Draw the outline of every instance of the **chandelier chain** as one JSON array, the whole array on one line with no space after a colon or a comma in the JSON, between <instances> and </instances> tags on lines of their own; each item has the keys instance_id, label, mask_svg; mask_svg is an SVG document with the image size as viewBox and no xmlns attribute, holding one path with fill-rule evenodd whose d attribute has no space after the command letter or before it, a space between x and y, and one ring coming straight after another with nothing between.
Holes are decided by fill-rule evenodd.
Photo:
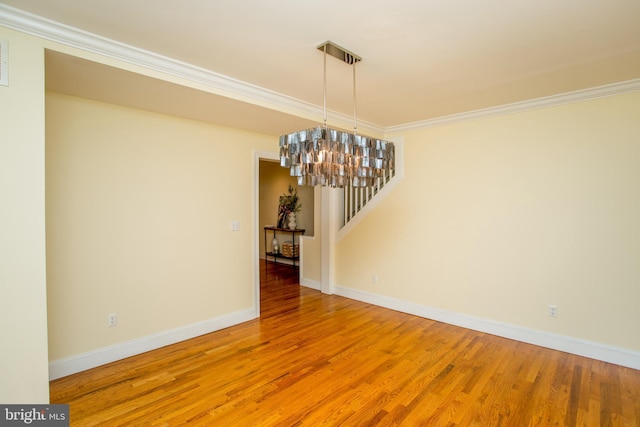
<instances>
[{"instance_id":1,"label":"chandelier chain","mask_svg":"<svg viewBox=\"0 0 640 427\"><path fill-rule=\"evenodd\" d=\"M327 50L327 45L325 44L323 51L323 115L324 127L327 128L327 72L326 68Z\"/></svg>"},{"instance_id":2,"label":"chandelier chain","mask_svg":"<svg viewBox=\"0 0 640 427\"><path fill-rule=\"evenodd\" d=\"M357 106L356 85L356 66L357 62L353 62L352 66L353 70L353 105L354 127L354 135L358 134L357 133Z\"/></svg>"},{"instance_id":3,"label":"chandelier chain","mask_svg":"<svg viewBox=\"0 0 640 427\"><path fill-rule=\"evenodd\" d=\"M280 165L290 169L290 176L297 177L298 185L319 185L337 188L347 187L373 187L394 174L395 166L395 148L392 142L366 136L358 135L357 110L356 63L363 59L330 42L317 47L323 51L323 114L324 126L302 130L280 136ZM353 66L353 133L327 127L327 53Z\"/></svg>"}]
</instances>

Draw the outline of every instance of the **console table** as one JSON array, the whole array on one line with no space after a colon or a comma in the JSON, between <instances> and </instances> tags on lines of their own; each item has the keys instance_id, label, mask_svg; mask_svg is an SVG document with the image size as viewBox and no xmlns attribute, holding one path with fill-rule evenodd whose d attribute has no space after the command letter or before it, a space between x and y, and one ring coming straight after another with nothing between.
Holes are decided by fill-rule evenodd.
<instances>
[{"instance_id":1,"label":"console table","mask_svg":"<svg viewBox=\"0 0 640 427\"><path fill-rule=\"evenodd\" d=\"M265 260L266 260L268 266L269 257L273 257L273 262L276 263L278 259L287 259L293 261L293 265L296 266L296 262L299 261L299 253L296 254L295 248L299 243L300 237L298 236L298 243L296 243L296 235L304 235L305 229L292 229L272 227L264 227ZM272 231L272 238L270 239L276 238L277 234L291 235L291 239L293 246L291 255L286 255L282 253L282 249L284 242L279 242L280 249L278 253L274 252L270 242L267 241L267 235ZM271 246L271 251L267 250Z\"/></svg>"}]
</instances>

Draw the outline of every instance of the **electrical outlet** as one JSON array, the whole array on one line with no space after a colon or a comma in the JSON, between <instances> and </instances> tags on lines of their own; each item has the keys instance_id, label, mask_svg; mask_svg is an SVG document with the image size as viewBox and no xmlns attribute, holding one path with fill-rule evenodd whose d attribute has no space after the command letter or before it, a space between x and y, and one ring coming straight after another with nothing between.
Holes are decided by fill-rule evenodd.
<instances>
[{"instance_id":1,"label":"electrical outlet","mask_svg":"<svg viewBox=\"0 0 640 427\"><path fill-rule=\"evenodd\" d=\"M118 321L117 318L117 314L115 313L110 313L108 316L108 327L113 327L117 326Z\"/></svg>"},{"instance_id":2,"label":"electrical outlet","mask_svg":"<svg viewBox=\"0 0 640 427\"><path fill-rule=\"evenodd\" d=\"M557 317L558 315L558 307L555 305L549 305L549 316L552 317Z\"/></svg>"},{"instance_id":3,"label":"electrical outlet","mask_svg":"<svg viewBox=\"0 0 640 427\"><path fill-rule=\"evenodd\" d=\"M372 282L373 284L377 284L378 282L378 278L377 274L373 274L372 277Z\"/></svg>"},{"instance_id":4,"label":"electrical outlet","mask_svg":"<svg viewBox=\"0 0 640 427\"><path fill-rule=\"evenodd\" d=\"M231 231L240 231L240 222L241 221L235 220L231 222Z\"/></svg>"}]
</instances>

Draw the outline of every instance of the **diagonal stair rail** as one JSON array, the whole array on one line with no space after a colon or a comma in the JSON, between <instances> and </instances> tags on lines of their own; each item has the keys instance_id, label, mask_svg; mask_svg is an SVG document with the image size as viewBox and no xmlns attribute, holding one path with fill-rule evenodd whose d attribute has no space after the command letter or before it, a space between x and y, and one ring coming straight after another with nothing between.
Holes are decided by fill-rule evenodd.
<instances>
[{"instance_id":1,"label":"diagonal stair rail","mask_svg":"<svg viewBox=\"0 0 640 427\"><path fill-rule=\"evenodd\" d=\"M344 187L344 222L343 226L349 223L384 187L395 176L395 172L391 171L392 172L384 172L383 176L377 178L375 185L370 187L354 187L350 184Z\"/></svg>"}]
</instances>

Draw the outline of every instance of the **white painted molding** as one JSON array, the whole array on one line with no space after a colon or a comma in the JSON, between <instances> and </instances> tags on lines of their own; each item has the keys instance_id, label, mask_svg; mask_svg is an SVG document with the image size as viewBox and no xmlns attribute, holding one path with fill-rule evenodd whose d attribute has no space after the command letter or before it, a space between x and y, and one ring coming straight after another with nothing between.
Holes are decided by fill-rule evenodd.
<instances>
[{"instance_id":1,"label":"white painted molding","mask_svg":"<svg viewBox=\"0 0 640 427\"><path fill-rule=\"evenodd\" d=\"M28 34L58 43L191 81L246 99L260 102L280 111L296 111L303 117L322 117L322 107L260 87L199 67L65 25L0 3L0 25ZM640 79L636 79L603 86L462 113L384 128L370 122L359 120L359 126L369 132L378 133L398 133L410 130L426 128L469 120L537 109L597 98L633 92L640 90ZM350 122L353 117L340 113L328 111L329 122Z\"/></svg>"},{"instance_id":2,"label":"white painted molding","mask_svg":"<svg viewBox=\"0 0 640 427\"><path fill-rule=\"evenodd\" d=\"M316 290L321 291L321 282L302 277L300 281L300 285L303 286Z\"/></svg>"},{"instance_id":3,"label":"white painted molding","mask_svg":"<svg viewBox=\"0 0 640 427\"><path fill-rule=\"evenodd\" d=\"M412 130L428 128L471 120L528 111L532 110L557 106L599 98L618 95L640 91L640 79L635 79L602 86L534 99L466 112L389 127L384 130L388 133L400 133Z\"/></svg>"},{"instance_id":4,"label":"white painted molding","mask_svg":"<svg viewBox=\"0 0 640 427\"><path fill-rule=\"evenodd\" d=\"M0 3L0 25L18 31L68 46L201 84L212 89L214 93L256 102L278 111L295 112L302 117L322 117L322 107L263 88L190 64L103 37L32 14ZM531 110L633 92L640 90L640 78L628 81L525 101L394 126L385 128L370 122L359 120L359 128L375 134L394 133L449 124L469 120ZM328 122L351 123L352 116L328 110Z\"/></svg>"},{"instance_id":5,"label":"white painted molding","mask_svg":"<svg viewBox=\"0 0 640 427\"><path fill-rule=\"evenodd\" d=\"M440 309L349 288L336 286L335 294L348 298L386 308L445 323L514 340L590 358L635 369L640 369L640 352L576 338L518 326Z\"/></svg>"},{"instance_id":6,"label":"white painted molding","mask_svg":"<svg viewBox=\"0 0 640 427\"><path fill-rule=\"evenodd\" d=\"M305 273L304 268L305 262L304 264L305 250L305 240L314 240L315 237L301 235L299 238L299 243L298 276L298 281L300 285L304 285L302 283L307 281L304 277Z\"/></svg>"},{"instance_id":7,"label":"white painted molding","mask_svg":"<svg viewBox=\"0 0 640 427\"><path fill-rule=\"evenodd\" d=\"M219 330L251 320L255 318L255 310L250 308L182 327L169 330L95 350L85 353L49 362L49 371L50 381L59 378L132 356Z\"/></svg>"},{"instance_id":8,"label":"white painted molding","mask_svg":"<svg viewBox=\"0 0 640 427\"><path fill-rule=\"evenodd\" d=\"M319 122L323 115L322 107L214 72L210 70L177 60L97 35L5 5L0 4L0 25L18 31L61 44L176 77L212 88L214 93L244 100L257 101L258 105L263 105L278 111L290 112L295 111L303 117L317 117ZM327 110L328 122L349 123L353 120L353 116ZM372 133L383 134L385 128L360 119L358 123L360 128Z\"/></svg>"},{"instance_id":9,"label":"white painted molding","mask_svg":"<svg viewBox=\"0 0 640 427\"><path fill-rule=\"evenodd\" d=\"M279 155L277 152L254 150L253 155L254 166L253 171L253 191L252 214L252 220L253 226L251 231L252 237L252 252L253 268L254 290L254 301L255 317L259 319L261 310L260 304L260 260L265 258L264 253L260 251L260 240L263 236L260 232L264 232L263 225L259 224L259 204L260 172L260 161L264 160L279 161Z\"/></svg>"}]
</instances>

